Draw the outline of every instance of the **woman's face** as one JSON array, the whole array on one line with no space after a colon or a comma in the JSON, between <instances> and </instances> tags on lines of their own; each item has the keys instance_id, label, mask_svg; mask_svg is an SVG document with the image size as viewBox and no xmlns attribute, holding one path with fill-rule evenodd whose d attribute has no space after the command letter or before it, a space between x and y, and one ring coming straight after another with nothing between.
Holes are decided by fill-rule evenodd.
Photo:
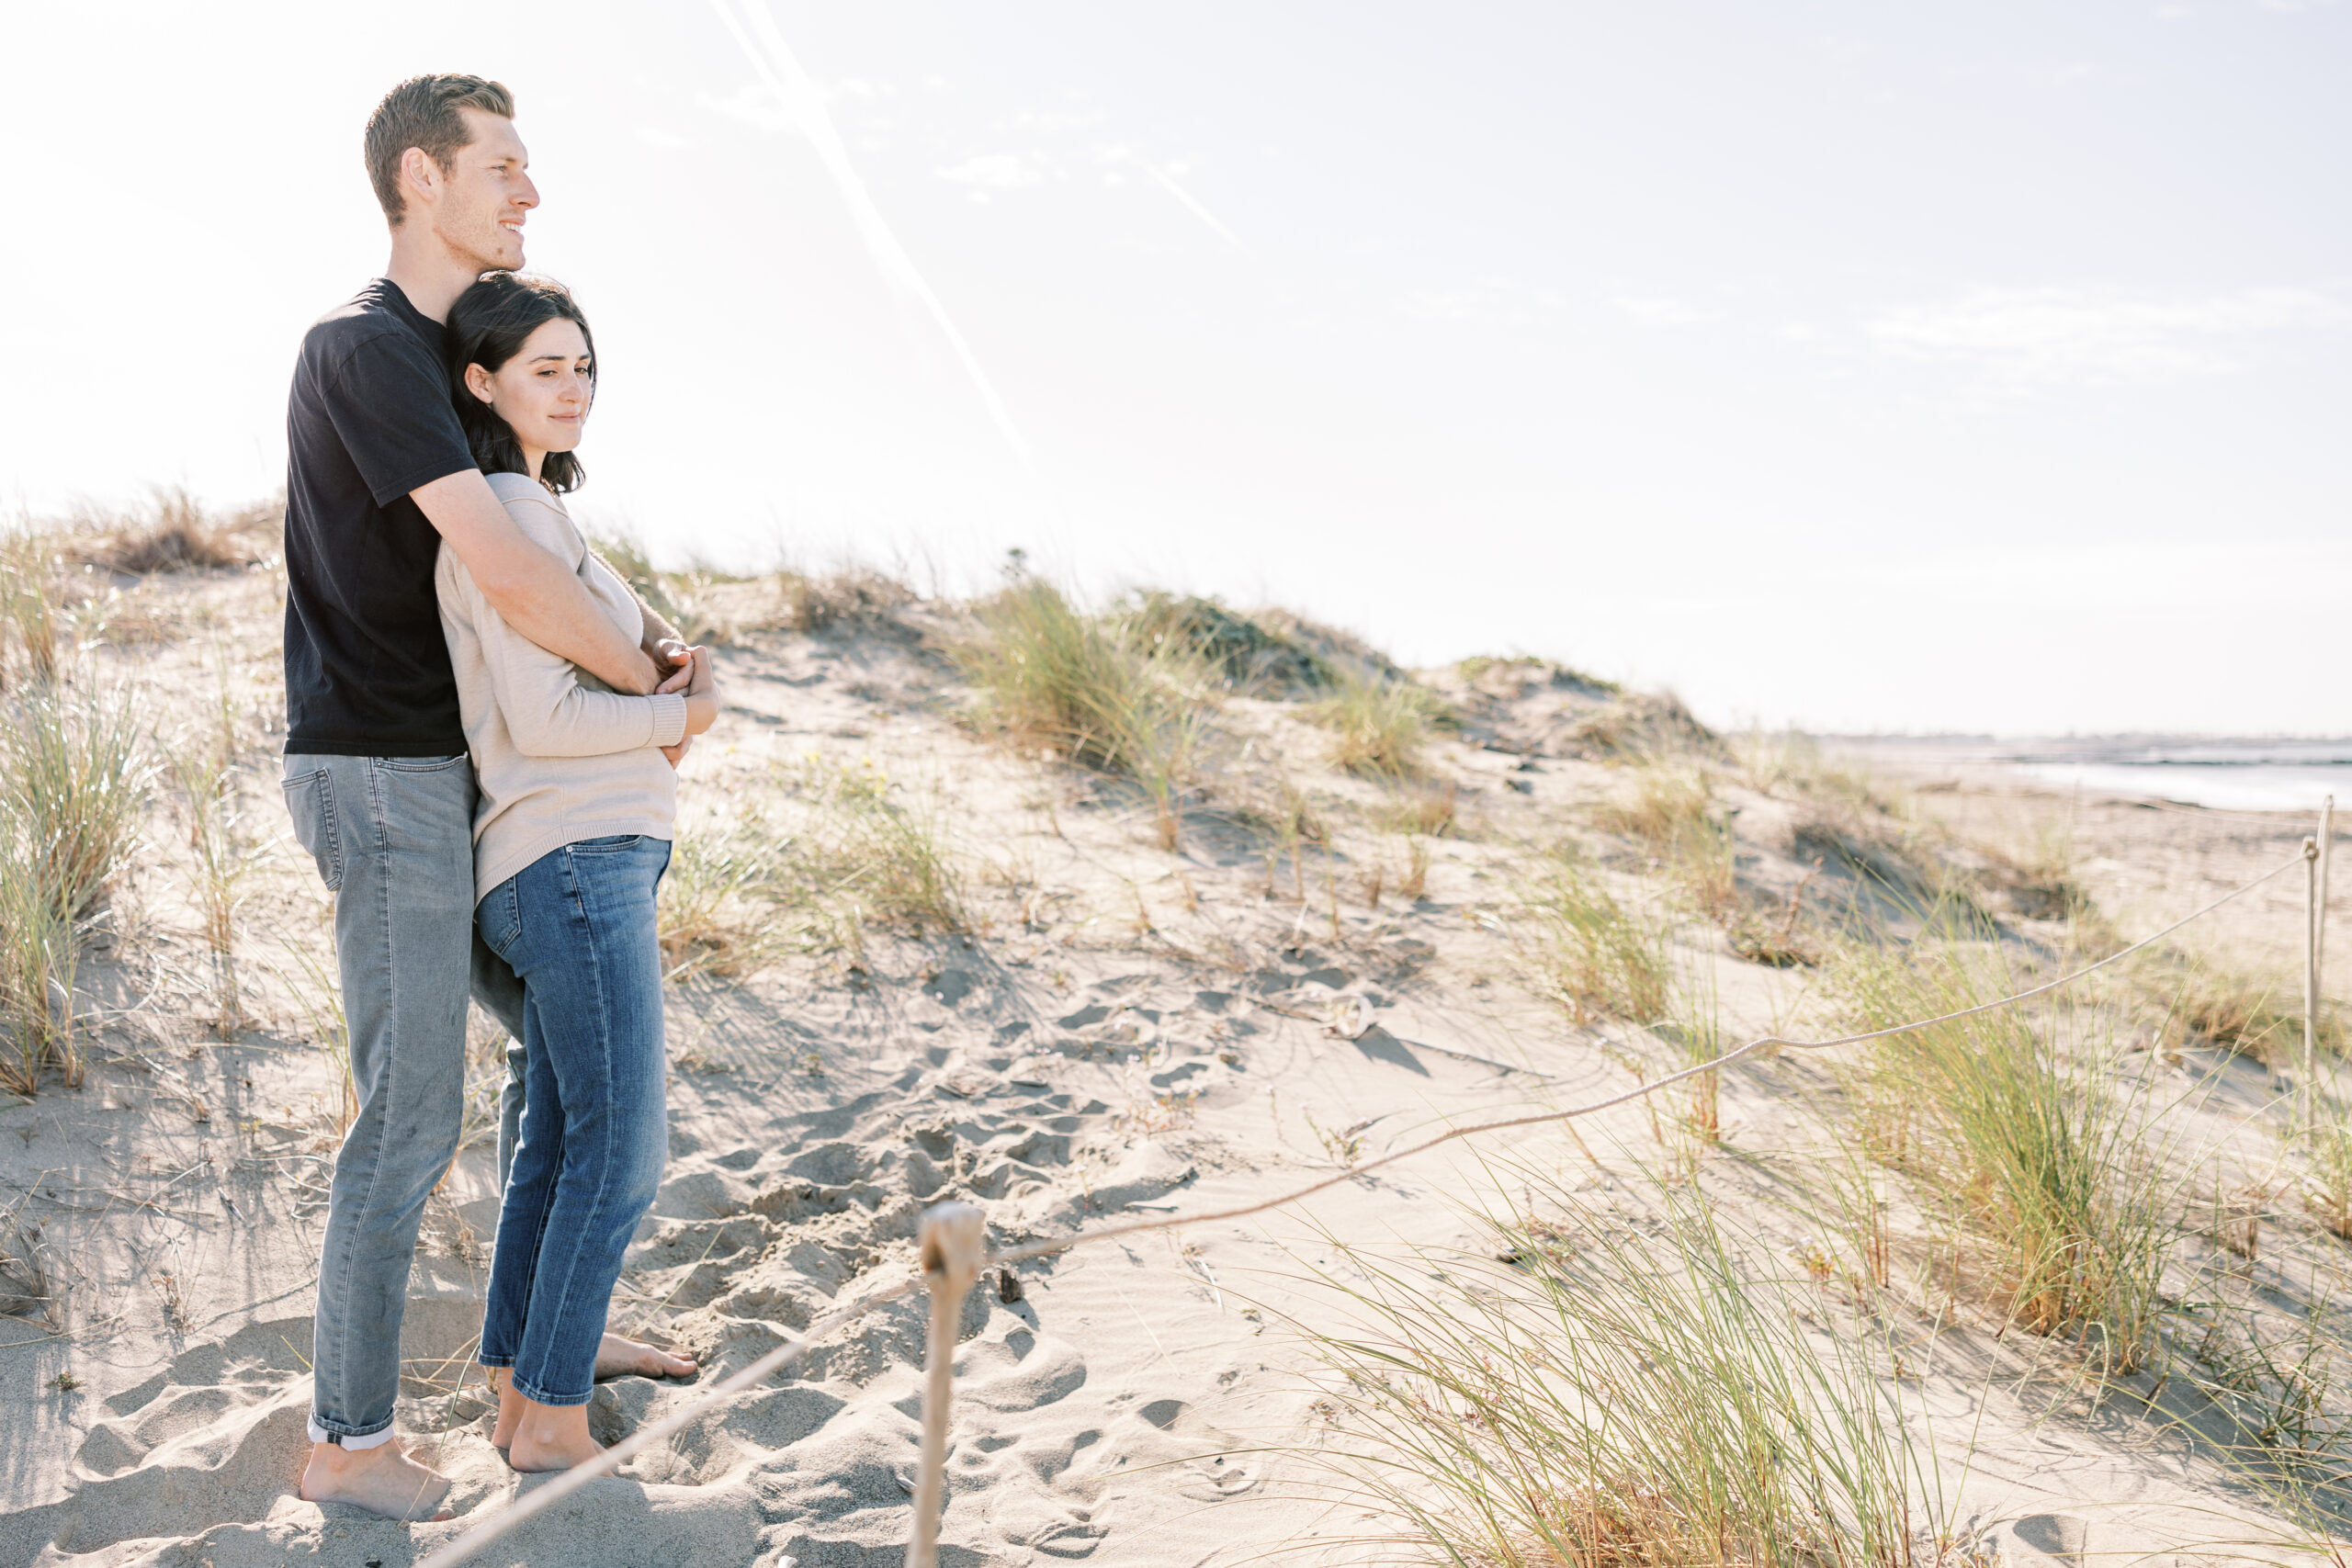
<instances>
[{"instance_id":1,"label":"woman's face","mask_svg":"<svg viewBox=\"0 0 2352 1568\"><path fill-rule=\"evenodd\" d=\"M503 419L526 451L568 452L579 446L593 397L594 369L584 335L576 322L560 318L542 322L529 336L518 352L493 373L477 364L467 367L468 388Z\"/></svg>"}]
</instances>

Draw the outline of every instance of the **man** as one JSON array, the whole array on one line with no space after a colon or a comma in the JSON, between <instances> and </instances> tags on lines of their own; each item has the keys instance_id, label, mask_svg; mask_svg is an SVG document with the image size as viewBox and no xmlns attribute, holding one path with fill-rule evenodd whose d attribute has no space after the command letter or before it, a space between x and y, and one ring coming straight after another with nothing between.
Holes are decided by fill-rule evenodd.
<instances>
[{"instance_id":1,"label":"man","mask_svg":"<svg viewBox=\"0 0 2352 1568\"><path fill-rule=\"evenodd\" d=\"M483 272L521 266L525 220L538 202L504 86L469 75L430 75L400 84L379 105L365 132L366 166L392 232L386 274L307 333L289 400L285 650L288 710L284 789L299 836L335 897L336 943L358 1110L337 1156L321 1267L313 1346L314 1399L301 1495L406 1519L435 1517L449 1484L392 1440L401 1321L423 1205L457 1153L469 988L519 1038L519 987L473 935L471 828L476 795L433 584L439 544L454 547L485 596L519 632L624 692L672 691L687 681L675 632L647 609L641 646L615 631L570 568L522 536L477 468L451 403L440 325L454 299ZM688 1372L691 1362L608 1336L598 1371Z\"/></svg>"}]
</instances>

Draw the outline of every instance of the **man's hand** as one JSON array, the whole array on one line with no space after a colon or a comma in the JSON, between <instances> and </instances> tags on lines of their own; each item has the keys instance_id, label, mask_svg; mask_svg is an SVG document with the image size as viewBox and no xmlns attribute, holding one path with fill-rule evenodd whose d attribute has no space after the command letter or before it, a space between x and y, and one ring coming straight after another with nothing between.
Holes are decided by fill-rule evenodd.
<instances>
[{"instance_id":1,"label":"man's hand","mask_svg":"<svg viewBox=\"0 0 2352 1568\"><path fill-rule=\"evenodd\" d=\"M566 563L536 543L518 527L479 471L469 468L430 482L411 493L421 512L456 552L486 601L525 638L600 677L615 693L639 694L651 691L659 680L654 664L638 644L630 644Z\"/></svg>"},{"instance_id":2,"label":"man's hand","mask_svg":"<svg viewBox=\"0 0 2352 1568\"><path fill-rule=\"evenodd\" d=\"M676 745L659 748L674 771L691 750L695 739L693 735L685 735Z\"/></svg>"}]
</instances>

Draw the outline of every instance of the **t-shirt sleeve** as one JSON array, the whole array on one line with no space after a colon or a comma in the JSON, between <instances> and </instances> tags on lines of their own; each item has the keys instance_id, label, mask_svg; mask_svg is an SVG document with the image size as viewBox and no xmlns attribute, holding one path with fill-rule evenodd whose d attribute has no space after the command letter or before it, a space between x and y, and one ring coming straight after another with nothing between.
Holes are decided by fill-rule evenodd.
<instances>
[{"instance_id":1,"label":"t-shirt sleeve","mask_svg":"<svg viewBox=\"0 0 2352 1568\"><path fill-rule=\"evenodd\" d=\"M327 415L379 506L386 506L428 483L476 466L437 366L421 346L403 345L396 335L384 333L359 343L322 389Z\"/></svg>"}]
</instances>

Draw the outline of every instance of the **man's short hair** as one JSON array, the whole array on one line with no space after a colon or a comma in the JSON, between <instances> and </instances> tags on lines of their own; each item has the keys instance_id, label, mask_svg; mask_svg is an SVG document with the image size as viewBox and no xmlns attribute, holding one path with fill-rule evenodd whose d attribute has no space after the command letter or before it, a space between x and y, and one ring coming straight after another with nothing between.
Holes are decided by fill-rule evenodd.
<instances>
[{"instance_id":1,"label":"man's short hair","mask_svg":"<svg viewBox=\"0 0 2352 1568\"><path fill-rule=\"evenodd\" d=\"M390 226L397 228L403 220L405 202L400 187L400 165L406 149L420 148L446 175L451 168L455 154L472 141L460 109L472 108L511 119L514 113L513 96L503 85L469 74L421 75L400 83L386 95L368 119L364 140L366 164L377 196Z\"/></svg>"}]
</instances>

